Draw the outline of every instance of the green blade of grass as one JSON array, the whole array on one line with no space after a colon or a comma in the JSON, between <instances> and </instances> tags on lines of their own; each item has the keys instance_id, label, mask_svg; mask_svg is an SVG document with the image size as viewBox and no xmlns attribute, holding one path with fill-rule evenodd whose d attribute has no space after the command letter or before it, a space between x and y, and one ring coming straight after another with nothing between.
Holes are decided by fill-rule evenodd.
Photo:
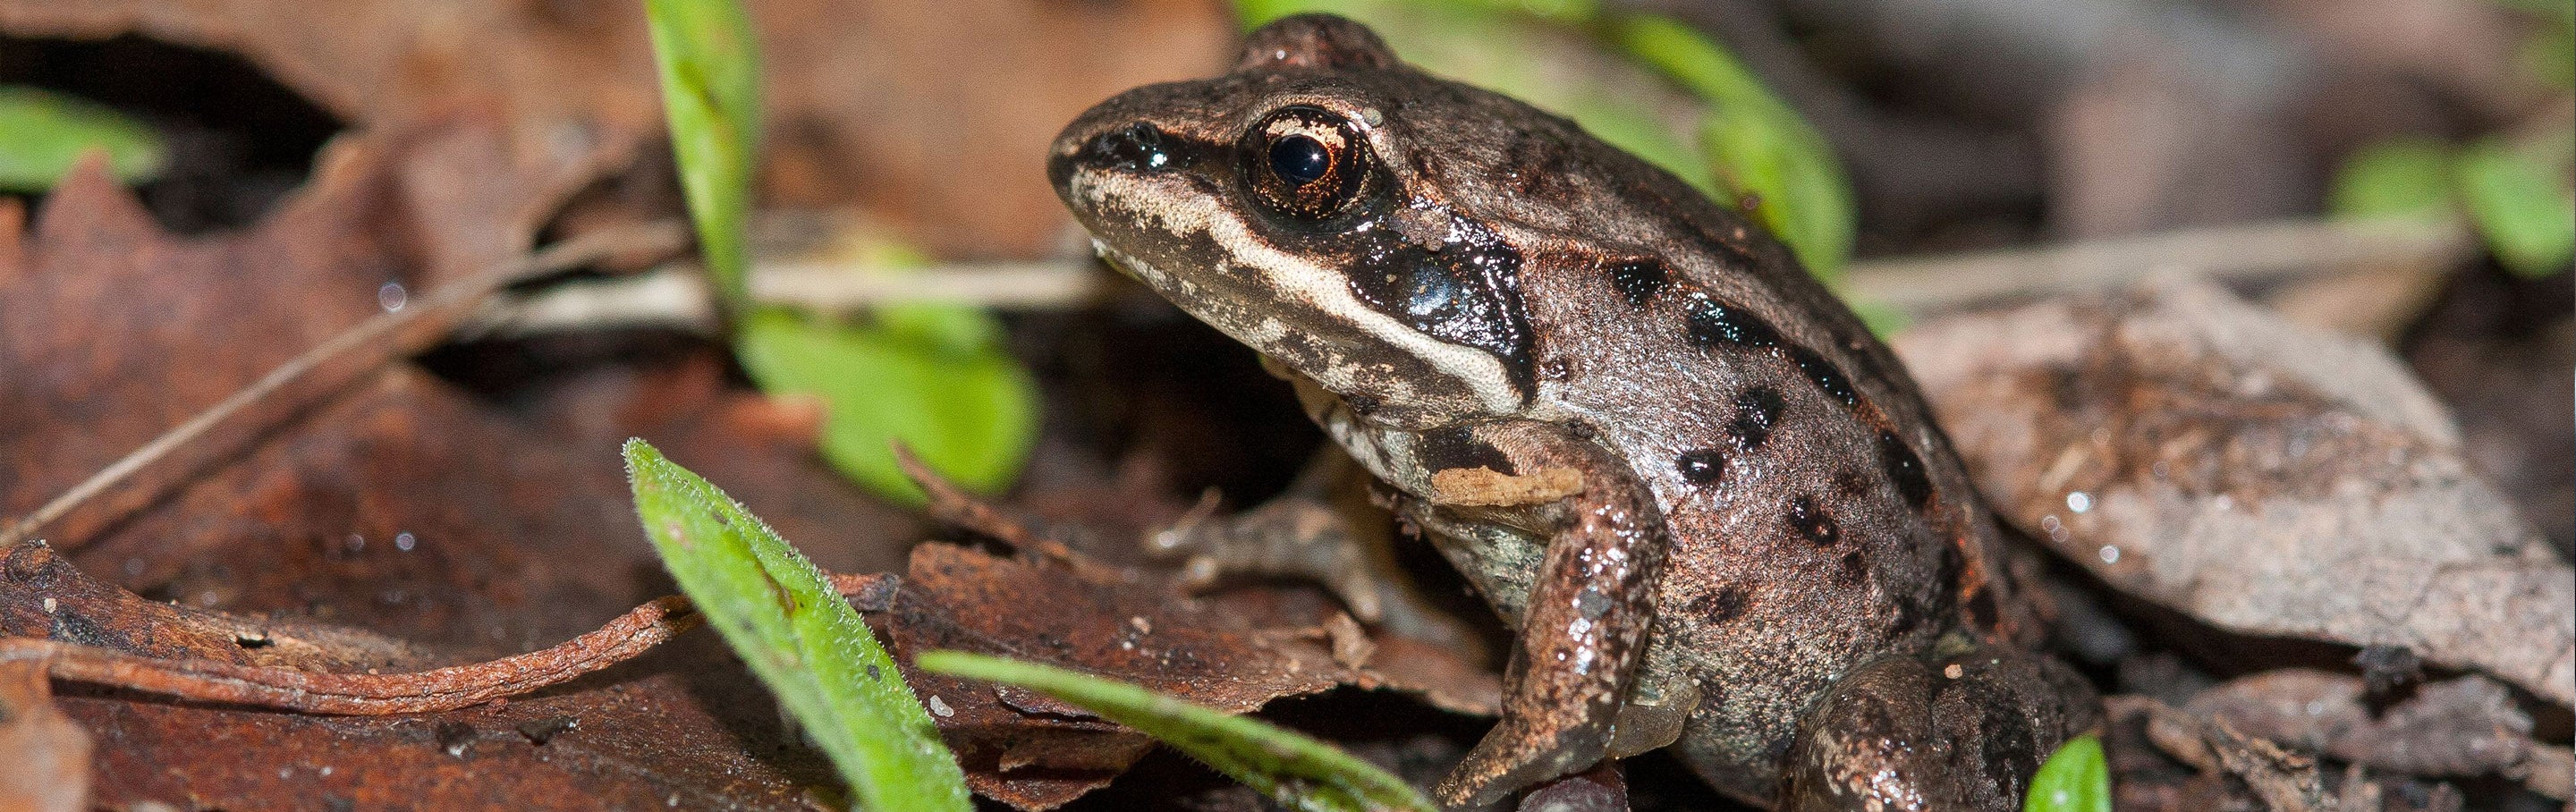
<instances>
[{"instance_id":1,"label":"green blade of grass","mask_svg":"<svg viewBox=\"0 0 2576 812\"><path fill-rule=\"evenodd\" d=\"M760 114L756 41L742 6L732 0L646 0L645 5L677 164L710 278L725 304L738 311L748 304L747 263L743 221L750 209L750 184L758 146Z\"/></svg>"},{"instance_id":2,"label":"green blade of grass","mask_svg":"<svg viewBox=\"0 0 2576 812\"><path fill-rule=\"evenodd\" d=\"M2024 812L2112 812L2109 775L2104 751L2097 736L2088 734L2068 741L2049 757L2035 775L2025 801Z\"/></svg>"},{"instance_id":3,"label":"green blade of grass","mask_svg":"<svg viewBox=\"0 0 2576 812\"><path fill-rule=\"evenodd\" d=\"M1375 810L1412 810L1430 812L1436 808L1401 780L1326 743L1249 718L1225 714L1128 684L1044 665L954 651L930 651L917 656L916 665L926 671L1014 685L1042 692L1153 736L1289 808L1309 812L1369 812Z\"/></svg>"},{"instance_id":4,"label":"green blade of grass","mask_svg":"<svg viewBox=\"0 0 2576 812\"><path fill-rule=\"evenodd\" d=\"M930 717L856 611L831 588L825 576L766 525L710 483L670 461L642 440L629 440L623 450L639 517L671 574L688 597L838 768L864 808L878 812L962 812L971 808L960 767L940 739Z\"/></svg>"},{"instance_id":5,"label":"green blade of grass","mask_svg":"<svg viewBox=\"0 0 2576 812\"><path fill-rule=\"evenodd\" d=\"M156 131L109 108L74 97L29 87L0 86L0 192L40 192L50 189L90 150L104 150L112 173L125 182L139 182L156 176L166 161L166 150Z\"/></svg>"}]
</instances>

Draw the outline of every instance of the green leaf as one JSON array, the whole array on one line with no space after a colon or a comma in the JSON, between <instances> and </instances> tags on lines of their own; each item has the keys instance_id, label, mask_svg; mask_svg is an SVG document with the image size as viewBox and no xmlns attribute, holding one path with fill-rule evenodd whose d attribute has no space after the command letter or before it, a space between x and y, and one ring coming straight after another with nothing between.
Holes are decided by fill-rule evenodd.
<instances>
[{"instance_id":1,"label":"green leaf","mask_svg":"<svg viewBox=\"0 0 2576 812\"><path fill-rule=\"evenodd\" d=\"M158 132L109 108L79 98L30 87L0 86L0 191L39 192L52 188L83 154L91 150L105 150L112 174L128 183L147 180L161 172L167 153Z\"/></svg>"},{"instance_id":2,"label":"green leaf","mask_svg":"<svg viewBox=\"0 0 2576 812\"><path fill-rule=\"evenodd\" d=\"M1819 279L1835 280L1850 257L1855 232L1855 203L1840 165L1822 136L1720 46L1686 25L1663 16L1641 14L1625 18L1616 24L1617 37L1629 53L1660 69L1713 105L1713 114L1702 130L1702 147L1725 186L1739 197L1753 199L1757 216Z\"/></svg>"},{"instance_id":3,"label":"green leaf","mask_svg":"<svg viewBox=\"0 0 2576 812\"><path fill-rule=\"evenodd\" d=\"M2104 751L2097 736L2088 734L2065 742L2039 769L2026 796L2024 812L2112 812L2109 775Z\"/></svg>"},{"instance_id":4,"label":"green leaf","mask_svg":"<svg viewBox=\"0 0 2576 812\"><path fill-rule=\"evenodd\" d=\"M941 741L932 720L857 612L832 589L824 575L761 521L710 483L668 460L643 440L628 440L624 454L640 520L681 589L840 770L864 808L878 812L962 812L971 808L961 768Z\"/></svg>"},{"instance_id":5,"label":"green leaf","mask_svg":"<svg viewBox=\"0 0 2576 812\"><path fill-rule=\"evenodd\" d=\"M2336 173L2328 197L2328 213L2341 218L2366 219L2404 216L2429 219L2448 217L2454 210L2451 146L2428 138L2398 138L2364 147L2346 159Z\"/></svg>"},{"instance_id":6,"label":"green leaf","mask_svg":"<svg viewBox=\"0 0 2576 812\"><path fill-rule=\"evenodd\" d=\"M2468 147L2460 157L2457 170L2462 197L2473 222L2504 267L2531 279L2565 272L2576 255L2576 187L2571 187L2567 156L2576 153L2576 146L2556 144L2534 149L2519 149L2491 139ZM2576 139L2576 134L2562 134L2561 139Z\"/></svg>"},{"instance_id":7,"label":"green leaf","mask_svg":"<svg viewBox=\"0 0 2576 812\"><path fill-rule=\"evenodd\" d=\"M712 282L726 304L738 311L748 305L747 263L743 221L750 209L749 194L760 132L759 63L755 38L742 6L732 0L645 0L646 13L660 75L672 142L688 204Z\"/></svg>"},{"instance_id":8,"label":"green leaf","mask_svg":"<svg viewBox=\"0 0 2576 812\"><path fill-rule=\"evenodd\" d=\"M1246 717L1231 715L1154 693L1138 686L1044 665L954 651L930 651L916 657L916 666L926 671L1009 684L1039 691L1155 737L1289 808L1309 812L1373 812L1380 809L1431 812L1436 808L1404 782L1326 743Z\"/></svg>"},{"instance_id":9,"label":"green leaf","mask_svg":"<svg viewBox=\"0 0 2576 812\"><path fill-rule=\"evenodd\" d=\"M901 439L933 469L971 489L994 493L1010 484L1036 435L1038 411L1035 383L1002 346L1002 328L992 315L967 307L925 304L881 308L868 323L839 324L771 309L756 310L741 324L736 340L737 355L754 381L767 393L816 396L827 411L821 442L822 453L833 466L878 494L918 504L924 496L896 466L889 443Z\"/></svg>"}]
</instances>

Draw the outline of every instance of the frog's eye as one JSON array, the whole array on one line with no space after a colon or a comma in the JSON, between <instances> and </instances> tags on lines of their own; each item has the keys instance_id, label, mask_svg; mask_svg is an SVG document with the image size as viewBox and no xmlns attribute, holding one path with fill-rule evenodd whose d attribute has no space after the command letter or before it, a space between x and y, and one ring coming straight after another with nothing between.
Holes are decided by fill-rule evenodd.
<instances>
[{"instance_id":1,"label":"frog's eye","mask_svg":"<svg viewBox=\"0 0 2576 812\"><path fill-rule=\"evenodd\" d=\"M1243 173L1254 199L1275 212L1299 220L1326 220L1346 212L1370 182L1370 152L1360 134L1345 118L1321 108L1302 105L1283 108L1268 114L1246 133L1239 149Z\"/></svg>"}]
</instances>

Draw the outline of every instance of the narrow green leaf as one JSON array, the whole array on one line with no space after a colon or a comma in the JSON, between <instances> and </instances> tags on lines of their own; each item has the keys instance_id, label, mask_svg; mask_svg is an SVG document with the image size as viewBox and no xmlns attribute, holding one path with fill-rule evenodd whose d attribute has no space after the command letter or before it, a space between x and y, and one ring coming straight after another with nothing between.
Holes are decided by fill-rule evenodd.
<instances>
[{"instance_id":1,"label":"narrow green leaf","mask_svg":"<svg viewBox=\"0 0 2576 812\"><path fill-rule=\"evenodd\" d=\"M2337 217L2360 219L2394 217L2447 218L2455 210L2452 179L2452 148L2436 140L2417 138L2398 138L2364 147L2346 159L2336 173L2328 196L2328 212Z\"/></svg>"},{"instance_id":2,"label":"narrow green leaf","mask_svg":"<svg viewBox=\"0 0 2576 812\"><path fill-rule=\"evenodd\" d=\"M640 520L679 586L840 770L864 808L878 812L962 812L971 808L961 769L942 743L929 716L857 612L831 588L824 575L765 524L704 479L671 462L642 440L629 440L623 450Z\"/></svg>"},{"instance_id":3,"label":"narrow green leaf","mask_svg":"<svg viewBox=\"0 0 2576 812\"><path fill-rule=\"evenodd\" d=\"M889 443L901 439L933 469L971 489L994 493L1010 484L1033 443L1037 429L1038 397L1033 380L1002 347L1002 327L992 315L970 308L945 305L908 305L879 309L867 323L841 324L769 309L753 311L739 326L735 349L745 369L764 392L815 396L827 411L820 445L825 458L837 469L881 495L918 504L923 495L896 466Z\"/></svg>"},{"instance_id":4,"label":"narrow green leaf","mask_svg":"<svg viewBox=\"0 0 2576 812\"><path fill-rule=\"evenodd\" d=\"M1379 809L1429 812L1436 808L1404 782L1326 743L1255 720L1193 705L1137 686L1044 665L954 651L930 651L915 658L922 670L1019 686L1042 692L1153 736L1289 808L1309 812L1372 812Z\"/></svg>"},{"instance_id":5,"label":"narrow green leaf","mask_svg":"<svg viewBox=\"0 0 2576 812\"><path fill-rule=\"evenodd\" d=\"M738 311L748 305L747 260L743 221L750 209L750 186L760 134L759 64L755 38L743 7L733 0L645 0L646 13L660 75L672 142L687 200L713 285L727 305Z\"/></svg>"},{"instance_id":6,"label":"narrow green leaf","mask_svg":"<svg viewBox=\"0 0 2576 812\"><path fill-rule=\"evenodd\" d=\"M0 192L38 192L51 189L85 152L94 149L106 151L110 169L117 178L130 183L147 180L161 172L167 155L158 132L109 108L75 97L30 87L0 86Z\"/></svg>"},{"instance_id":7,"label":"narrow green leaf","mask_svg":"<svg viewBox=\"0 0 2576 812\"><path fill-rule=\"evenodd\" d=\"M2104 751L2097 736L2088 734L2065 742L2039 769L2026 796L2025 812L2112 812L2109 775Z\"/></svg>"},{"instance_id":8,"label":"narrow green leaf","mask_svg":"<svg viewBox=\"0 0 2576 812\"><path fill-rule=\"evenodd\" d=\"M2461 155L2457 168L2462 197L2474 223L2500 261L2509 269L2525 277L2538 278L2566 271L2576 253L2576 187L2571 187L2566 153L2576 153L2576 148L2559 148L2557 154L2544 159L2541 148L2520 150L2491 139L2468 147ZM2576 133L2561 137L2576 140Z\"/></svg>"},{"instance_id":9,"label":"narrow green leaf","mask_svg":"<svg viewBox=\"0 0 2576 812\"><path fill-rule=\"evenodd\" d=\"M1704 151L1718 175L1735 195L1752 199L1759 219L1820 279L1835 280L1851 254L1855 228L1855 206L1849 184L1829 145L1816 130L1716 43L1678 21L1652 14L1627 16L1616 24L1617 37L1630 54L1660 69L1713 105L1713 114L1701 133Z\"/></svg>"}]
</instances>

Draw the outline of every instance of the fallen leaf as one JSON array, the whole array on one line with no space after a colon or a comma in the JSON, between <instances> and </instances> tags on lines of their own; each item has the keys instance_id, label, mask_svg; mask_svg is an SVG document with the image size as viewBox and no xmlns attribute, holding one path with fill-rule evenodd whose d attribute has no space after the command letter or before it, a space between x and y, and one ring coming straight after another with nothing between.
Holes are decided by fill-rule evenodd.
<instances>
[{"instance_id":1,"label":"fallen leaf","mask_svg":"<svg viewBox=\"0 0 2576 812\"><path fill-rule=\"evenodd\" d=\"M2235 632L2417 650L2427 661L2488 672L2562 705L2576 702L2576 572L2462 458L2456 431L2439 405L2382 349L2296 327L2206 285L2169 285L2037 303L2017 310L1930 323L1900 337L1898 345L1979 482L2004 517L2117 588Z\"/></svg>"},{"instance_id":2,"label":"fallen leaf","mask_svg":"<svg viewBox=\"0 0 2576 812\"><path fill-rule=\"evenodd\" d=\"M2245 734L2296 746L2375 769L2430 777L2473 777L2492 774L2522 775L2534 759L2533 723L2502 685L2476 675L2424 685L2410 697L2380 712L2365 704L2367 683L2353 676L2289 668L2239 678L2198 695L2181 710L2187 714L2224 723Z\"/></svg>"},{"instance_id":3,"label":"fallen leaf","mask_svg":"<svg viewBox=\"0 0 2576 812\"><path fill-rule=\"evenodd\" d=\"M906 657L927 650L960 650L1073 668L1142 685L1151 690L1231 713L1248 713L1277 698L1317 693L1358 677L1334 661L1328 649L1290 634L1264 634L1234 613L1187 599L1166 578L1079 561L1032 561L998 558L951 545L928 544L915 548L903 589L885 620L894 643ZM1066 708L1034 704L979 681L907 671L915 690L929 705L976 792L1022 809L1049 809L1104 785L1152 746L1144 735Z\"/></svg>"}]
</instances>

